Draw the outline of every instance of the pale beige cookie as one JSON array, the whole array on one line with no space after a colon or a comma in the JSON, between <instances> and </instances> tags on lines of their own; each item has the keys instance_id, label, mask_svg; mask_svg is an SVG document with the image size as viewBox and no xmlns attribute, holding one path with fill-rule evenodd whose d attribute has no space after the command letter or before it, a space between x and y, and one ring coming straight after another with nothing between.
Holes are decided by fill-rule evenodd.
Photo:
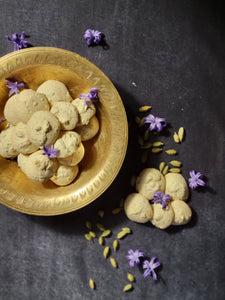
<instances>
[{"instance_id":1,"label":"pale beige cookie","mask_svg":"<svg viewBox=\"0 0 225 300\"><path fill-rule=\"evenodd\" d=\"M53 106L51 107L50 112L54 114L57 117L61 124L61 129L64 130L73 130L76 126L78 122L78 112L75 106L68 102L54 102Z\"/></svg>"},{"instance_id":2,"label":"pale beige cookie","mask_svg":"<svg viewBox=\"0 0 225 300\"><path fill-rule=\"evenodd\" d=\"M49 146L54 143L58 136L60 131L60 123L58 119L53 114L48 111L36 111L31 117L27 123L27 135L29 140L35 145L39 147L41 147L44 145Z\"/></svg>"},{"instance_id":3,"label":"pale beige cookie","mask_svg":"<svg viewBox=\"0 0 225 300\"><path fill-rule=\"evenodd\" d=\"M77 176L79 171L79 167L77 165L73 166L70 166L60 165L57 170L53 177L49 179L58 186L64 186L70 184Z\"/></svg>"},{"instance_id":4,"label":"pale beige cookie","mask_svg":"<svg viewBox=\"0 0 225 300\"><path fill-rule=\"evenodd\" d=\"M20 167L23 172L24 172L23 169L25 168L27 161L29 157L29 155L24 155L26 154L19 153L17 157L17 163L19 167Z\"/></svg>"},{"instance_id":5,"label":"pale beige cookie","mask_svg":"<svg viewBox=\"0 0 225 300\"><path fill-rule=\"evenodd\" d=\"M8 99L4 108L4 115L8 122L14 125L15 125L20 122L27 123L27 122L30 118L34 112L42 110L49 110L49 105L47 99L44 95L40 94L35 91L31 89L25 89L18 94L13 96Z\"/></svg>"},{"instance_id":6,"label":"pale beige cookie","mask_svg":"<svg viewBox=\"0 0 225 300\"><path fill-rule=\"evenodd\" d=\"M75 131L80 134L81 138L82 141L86 141L91 139L98 133L99 129L99 122L96 116L93 116L90 120L88 124L88 125L79 126L75 128Z\"/></svg>"},{"instance_id":7,"label":"pale beige cookie","mask_svg":"<svg viewBox=\"0 0 225 300\"><path fill-rule=\"evenodd\" d=\"M152 200L155 192L164 192L165 186L165 181L164 177L159 170L158 170L154 168L145 168L147 169L143 169L137 178L136 183L136 190L144 196L149 200Z\"/></svg>"},{"instance_id":8,"label":"pale beige cookie","mask_svg":"<svg viewBox=\"0 0 225 300\"><path fill-rule=\"evenodd\" d=\"M80 98L78 98L74 100L73 99L72 104L77 108L79 116L79 121L77 125L78 126L87 125L92 117L95 115L96 111L95 105L90 101L88 101L88 106L85 105L84 99Z\"/></svg>"},{"instance_id":9,"label":"pale beige cookie","mask_svg":"<svg viewBox=\"0 0 225 300\"><path fill-rule=\"evenodd\" d=\"M174 219L172 225L182 225L187 224L190 220L192 216L192 211L190 207L186 202L179 200L173 200L175 201L171 201L171 205L174 212Z\"/></svg>"},{"instance_id":10,"label":"pale beige cookie","mask_svg":"<svg viewBox=\"0 0 225 300\"><path fill-rule=\"evenodd\" d=\"M14 148L19 152L25 154L29 154L38 150L38 147L31 143L27 136L26 124L19 122L14 128L13 132L12 133L12 143Z\"/></svg>"},{"instance_id":11,"label":"pale beige cookie","mask_svg":"<svg viewBox=\"0 0 225 300\"><path fill-rule=\"evenodd\" d=\"M25 173L27 177L33 180L43 182L49 180L55 173L57 169L58 165L58 164L57 160L53 158L49 159L47 155L43 155L43 150L39 150L39 151L33 153L29 155L30 156L21 154L18 157L18 164L23 172Z\"/></svg>"},{"instance_id":12,"label":"pale beige cookie","mask_svg":"<svg viewBox=\"0 0 225 300\"><path fill-rule=\"evenodd\" d=\"M189 195L189 191L187 183L185 179L181 174L177 173L167 173L165 176L165 194L169 194L171 196L172 200L181 200L185 201L188 199Z\"/></svg>"},{"instance_id":13,"label":"pale beige cookie","mask_svg":"<svg viewBox=\"0 0 225 300\"><path fill-rule=\"evenodd\" d=\"M19 153L14 147L13 143L12 136L14 130L14 126L8 126L7 128L1 131L0 136L0 155L5 158L12 158L16 157Z\"/></svg>"},{"instance_id":14,"label":"pale beige cookie","mask_svg":"<svg viewBox=\"0 0 225 300\"><path fill-rule=\"evenodd\" d=\"M75 153L80 145L81 141L81 137L80 136L77 132L71 131L61 131L58 137L58 138L54 144L54 148L58 150L58 154L57 157L60 158L64 158L69 156Z\"/></svg>"},{"instance_id":15,"label":"pale beige cookie","mask_svg":"<svg viewBox=\"0 0 225 300\"><path fill-rule=\"evenodd\" d=\"M161 204L159 203L153 203L152 206L153 211L153 215L150 221L155 226L161 229L165 229L170 226L173 222L174 218L174 213L172 208L170 204L168 203L166 208L164 209L163 209Z\"/></svg>"},{"instance_id":16,"label":"pale beige cookie","mask_svg":"<svg viewBox=\"0 0 225 300\"><path fill-rule=\"evenodd\" d=\"M68 166L74 166L78 164L83 158L85 153L85 149L82 143L81 142L78 148L77 148L76 152L71 155L64 158L61 158L57 157L57 161L58 160L60 164Z\"/></svg>"},{"instance_id":17,"label":"pale beige cookie","mask_svg":"<svg viewBox=\"0 0 225 300\"><path fill-rule=\"evenodd\" d=\"M124 204L124 210L127 217L131 220L140 223L144 223L148 222L151 218L153 214L152 208L148 200L142 195L138 193L132 193L126 197Z\"/></svg>"},{"instance_id":18,"label":"pale beige cookie","mask_svg":"<svg viewBox=\"0 0 225 300\"><path fill-rule=\"evenodd\" d=\"M37 92L45 95L47 98L51 106L56 102L63 101L68 102L72 101L72 99L68 90L65 84L57 80L48 80L44 82L38 87Z\"/></svg>"}]
</instances>

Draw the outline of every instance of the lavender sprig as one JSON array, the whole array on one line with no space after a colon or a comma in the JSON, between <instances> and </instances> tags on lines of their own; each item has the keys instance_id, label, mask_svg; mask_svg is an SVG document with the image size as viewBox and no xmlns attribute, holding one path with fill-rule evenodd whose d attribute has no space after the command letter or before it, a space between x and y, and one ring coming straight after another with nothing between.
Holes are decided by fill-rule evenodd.
<instances>
[{"instance_id":1,"label":"lavender sprig","mask_svg":"<svg viewBox=\"0 0 225 300\"><path fill-rule=\"evenodd\" d=\"M50 158L54 158L57 156L57 152L58 150L57 149L53 149L53 145L52 145L48 148L45 144L43 148L44 152L45 153L41 153L44 155L48 155L47 156L50 160Z\"/></svg>"},{"instance_id":2,"label":"lavender sprig","mask_svg":"<svg viewBox=\"0 0 225 300\"><path fill-rule=\"evenodd\" d=\"M15 51L19 50L23 48L27 48L28 46L28 42L24 40L26 36L24 30L21 35L20 35L16 33L12 34L12 35L11 39L8 35L5 36L8 40L14 44L14 51Z\"/></svg>"},{"instance_id":3,"label":"lavender sprig","mask_svg":"<svg viewBox=\"0 0 225 300\"><path fill-rule=\"evenodd\" d=\"M131 267L134 267L134 263L139 264L140 264L140 259L138 258L146 256L144 254L144 253L139 250L137 250L133 251L132 249L128 250L128 254L130 254L125 257L131 261L129 263Z\"/></svg>"},{"instance_id":4,"label":"lavender sprig","mask_svg":"<svg viewBox=\"0 0 225 300\"><path fill-rule=\"evenodd\" d=\"M158 257L153 257L150 261L146 260L143 263L143 269L146 269L143 276L146 278L147 276L151 276L152 275L155 281L156 279L157 281L157 276L154 270L158 267L159 267L161 263L158 261L159 262L154 262L157 258Z\"/></svg>"},{"instance_id":5,"label":"lavender sprig","mask_svg":"<svg viewBox=\"0 0 225 300\"><path fill-rule=\"evenodd\" d=\"M144 119L144 124L150 124L148 130L151 131L156 130L158 132L162 131L163 128L167 125L166 122L165 118L155 117L154 115L150 114Z\"/></svg>"},{"instance_id":6,"label":"lavender sprig","mask_svg":"<svg viewBox=\"0 0 225 300\"><path fill-rule=\"evenodd\" d=\"M189 180L188 178L189 183L189 187L193 189L195 189L199 186L204 186L207 184L201 179L199 178L204 175L200 172L195 173L195 171L193 170L189 172L190 176Z\"/></svg>"},{"instance_id":7,"label":"lavender sprig","mask_svg":"<svg viewBox=\"0 0 225 300\"><path fill-rule=\"evenodd\" d=\"M9 93L9 97L10 96L15 93L16 94L18 94L19 90L19 88L26 86L24 85L26 84L22 82L20 83L16 82L12 82L8 80L6 80L7 84L6 86L10 89Z\"/></svg>"},{"instance_id":8,"label":"lavender sprig","mask_svg":"<svg viewBox=\"0 0 225 300\"><path fill-rule=\"evenodd\" d=\"M162 209L166 209L168 200L172 197L171 196L167 194L165 194L162 192L155 192L153 196L155 198L152 201L152 203L160 203L162 205Z\"/></svg>"},{"instance_id":9,"label":"lavender sprig","mask_svg":"<svg viewBox=\"0 0 225 300\"><path fill-rule=\"evenodd\" d=\"M84 98L84 102L87 107L89 107L88 102L87 104L87 100L91 100L93 102L97 102L99 100L98 95L99 89L95 88L91 88L89 92L87 93L89 94L82 94L78 97L80 98Z\"/></svg>"},{"instance_id":10,"label":"lavender sprig","mask_svg":"<svg viewBox=\"0 0 225 300\"><path fill-rule=\"evenodd\" d=\"M87 29L85 32L84 36L83 36L86 41L88 46L94 45L94 44L96 45L100 43L103 36L102 32L101 32L98 30Z\"/></svg>"}]
</instances>

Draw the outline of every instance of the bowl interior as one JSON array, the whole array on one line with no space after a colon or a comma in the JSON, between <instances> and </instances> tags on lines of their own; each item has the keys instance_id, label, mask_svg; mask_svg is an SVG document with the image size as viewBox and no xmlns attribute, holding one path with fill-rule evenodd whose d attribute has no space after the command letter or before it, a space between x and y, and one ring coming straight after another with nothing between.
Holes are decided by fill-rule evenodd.
<instances>
[{"instance_id":1,"label":"bowl interior","mask_svg":"<svg viewBox=\"0 0 225 300\"><path fill-rule=\"evenodd\" d=\"M17 165L16 160L5 159L0 157L0 201L4 204L19 211L31 214L42 215L55 215L73 211L86 205L102 194L115 178L122 164L126 152L127 142L127 123L126 114L121 100L115 88L108 78L95 66L87 60L74 53L59 49L42 47L44 48L32 48L18 51L8 55L0 59L0 118L4 118L3 113L4 106L8 98L8 89L6 85L5 79L19 82L23 81L27 87L36 90L41 83L49 79L55 79L64 83L68 88L73 99L77 98L82 93L87 93L92 87L96 87L100 89L99 102L96 106L98 119L100 124L100 128L98 134L92 139L84 143L85 150L85 154L84 158L79 165L80 170L79 175L75 181L69 185L64 187L57 186L50 181L43 183L30 180L26 176ZM29 65L25 62L29 60ZM0 128L3 129L3 123Z\"/></svg>"}]
</instances>

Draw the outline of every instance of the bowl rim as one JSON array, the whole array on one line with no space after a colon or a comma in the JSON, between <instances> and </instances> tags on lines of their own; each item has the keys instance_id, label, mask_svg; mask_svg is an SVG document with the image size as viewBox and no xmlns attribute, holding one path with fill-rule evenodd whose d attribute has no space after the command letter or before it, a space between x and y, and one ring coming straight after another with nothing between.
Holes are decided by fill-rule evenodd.
<instances>
[{"instance_id":1,"label":"bowl rim","mask_svg":"<svg viewBox=\"0 0 225 300\"><path fill-rule=\"evenodd\" d=\"M97 178L101 188L96 189L92 181L92 188L85 187L80 190L75 192L70 195L71 200L66 196L66 205L62 205L63 199L56 201L59 205L51 210L45 208L46 204L41 207L34 207L35 200L29 203L29 199L14 191L12 196L12 190L8 196L7 187L0 186L0 203L17 211L27 214L45 216L51 216L65 214L79 209L91 203L104 193L114 180L118 174L122 166L126 154L128 143L128 126L126 112L121 98L116 88L107 76L94 64L84 57L76 53L61 48L49 47L31 47L9 53L0 58L0 80L7 78L14 71L34 64L49 65L47 64L62 66L76 72L79 76L83 76L89 81L92 86L103 88L105 93L101 92L103 104L105 95L112 94L112 99L107 103L107 107L112 115L112 119L115 123L112 123L113 135L112 146L109 155L109 161L99 173ZM85 69L85 77L82 73L82 68ZM85 193L86 198L80 195ZM119 148L120 155L117 154ZM106 85L108 90L105 89Z\"/></svg>"}]
</instances>

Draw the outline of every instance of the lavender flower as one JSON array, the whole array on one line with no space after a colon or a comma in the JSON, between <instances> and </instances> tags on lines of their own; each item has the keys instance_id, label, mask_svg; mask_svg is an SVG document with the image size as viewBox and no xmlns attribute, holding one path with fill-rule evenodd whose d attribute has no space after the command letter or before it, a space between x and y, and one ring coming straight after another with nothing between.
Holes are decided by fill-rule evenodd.
<instances>
[{"instance_id":1,"label":"lavender flower","mask_svg":"<svg viewBox=\"0 0 225 300\"><path fill-rule=\"evenodd\" d=\"M154 196L154 200L153 198L152 203L159 203L161 204L163 209L166 209L168 200L172 197L171 196L163 193L164 192L155 192L153 196Z\"/></svg>"},{"instance_id":2,"label":"lavender flower","mask_svg":"<svg viewBox=\"0 0 225 300\"><path fill-rule=\"evenodd\" d=\"M16 82L12 82L8 80L6 80L7 84L6 86L10 89L9 96L10 96L15 93L16 94L18 94L19 90L19 88L23 87L26 85L22 82L20 83Z\"/></svg>"},{"instance_id":3,"label":"lavender flower","mask_svg":"<svg viewBox=\"0 0 225 300\"><path fill-rule=\"evenodd\" d=\"M88 46L90 46L94 44L99 44L103 36L103 35L100 31L96 30L87 29L85 32L84 36L83 36L86 41Z\"/></svg>"},{"instance_id":4,"label":"lavender flower","mask_svg":"<svg viewBox=\"0 0 225 300\"><path fill-rule=\"evenodd\" d=\"M155 269L159 266L160 266L160 262L155 262L157 263L153 262L157 259L157 257L153 257L150 262L147 260L146 259L143 263L143 269L146 269L143 276L146 278L149 274L150 277L152 275L155 281L156 279L157 281L157 276L154 270Z\"/></svg>"},{"instance_id":5,"label":"lavender flower","mask_svg":"<svg viewBox=\"0 0 225 300\"><path fill-rule=\"evenodd\" d=\"M16 33L12 34L12 35L11 39L8 35L5 36L8 40L14 44L14 51L20 50L20 49L28 47L28 42L24 40L26 36L24 30L21 35L20 35Z\"/></svg>"},{"instance_id":6,"label":"lavender flower","mask_svg":"<svg viewBox=\"0 0 225 300\"><path fill-rule=\"evenodd\" d=\"M5 120L6 119L1 119L0 117L0 124L4 122Z\"/></svg>"},{"instance_id":7,"label":"lavender flower","mask_svg":"<svg viewBox=\"0 0 225 300\"><path fill-rule=\"evenodd\" d=\"M194 173L196 172L193 170L189 172L190 176L189 180L188 178L189 183L189 187L193 189L197 188L198 185L203 186L207 185L206 184L204 181L199 178L200 177L203 175L201 172Z\"/></svg>"},{"instance_id":8,"label":"lavender flower","mask_svg":"<svg viewBox=\"0 0 225 300\"><path fill-rule=\"evenodd\" d=\"M165 120L164 118L156 117L155 117L151 114L149 114L144 120L144 124L147 123L149 123L150 124L148 129L151 131L156 130L158 132L162 131L163 128L167 125Z\"/></svg>"},{"instance_id":9,"label":"lavender flower","mask_svg":"<svg viewBox=\"0 0 225 300\"><path fill-rule=\"evenodd\" d=\"M53 149L53 145L51 145L48 149L46 145L45 144L43 148L44 152L44 153L41 154L46 155L47 155L49 159L51 158L55 158L57 154L58 149L57 151L57 149Z\"/></svg>"},{"instance_id":10,"label":"lavender flower","mask_svg":"<svg viewBox=\"0 0 225 300\"><path fill-rule=\"evenodd\" d=\"M131 261L129 263L131 267L134 267L134 263L138 264L140 263L140 259L138 258L143 257L144 257L144 253L138 250L134 251L132 249L128 250L128 254L130 254L125 257Z\"/></svg>"},{"instance_id":11,"label":"lavender flower","mask_svg":"<svg viewBox=\"0 0 225 300\"><path fill-rule=\"evenodd\" d=\"M82 94L78 97L80 98L84 98L84 102L87 107L89 107L88 102L87 104L87 100L92 100L90 101L97 102L99 100L98 95L99 89L95 88L93 88L87 93L89 94Z\"/></svg>"}]
</instances>

